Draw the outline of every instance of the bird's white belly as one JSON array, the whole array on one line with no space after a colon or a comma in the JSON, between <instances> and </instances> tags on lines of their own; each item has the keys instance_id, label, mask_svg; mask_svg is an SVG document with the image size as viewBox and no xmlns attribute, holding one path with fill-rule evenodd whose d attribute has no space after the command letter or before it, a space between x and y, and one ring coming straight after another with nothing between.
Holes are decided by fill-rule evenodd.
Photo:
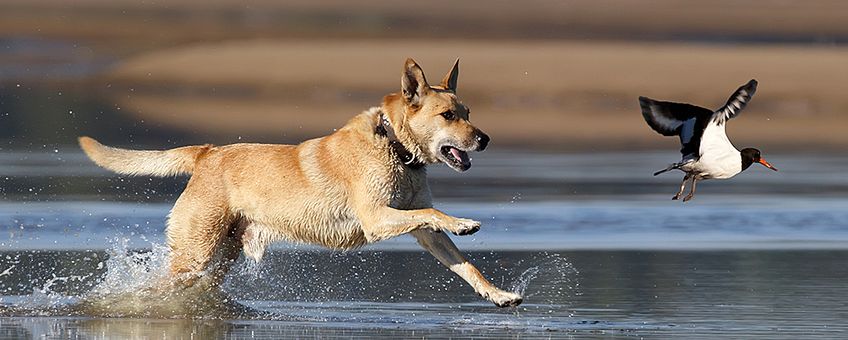
<instances>
[{"instance_id":1,"label":"bird's white belly","mask_svg":"<svg viewBox=\"0 0 848 340\"><path fill-rule=\"evenodd\" d=\"M690 173L704 179L723 179L730 178L741 172L741 154L732 144L727 137L725 132L724 125L718 125L712 123L706 127L703 133L700 148L700 156L698 160L692 164Z\"/></svg>"},{"instance_id":2,"label":"bird's white belly","mask_svg":"<svg viewBox=\"0 0 848 340\"><path fill-rule=\"evenodd\" d=\"M741 172L741 156L734 148L733 152L724 152L720 153L716 152L707 153L691 165L692 171L695 175L703 179L725 179L730 178Z\"/></svg>"}]
</instances>

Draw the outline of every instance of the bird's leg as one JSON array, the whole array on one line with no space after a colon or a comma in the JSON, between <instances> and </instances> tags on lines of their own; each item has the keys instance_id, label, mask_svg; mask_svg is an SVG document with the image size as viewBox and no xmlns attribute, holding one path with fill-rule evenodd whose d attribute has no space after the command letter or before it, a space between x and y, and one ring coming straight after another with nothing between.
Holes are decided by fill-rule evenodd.
<instances>
[{"instance_id":1,"label":"bird's leg","mask_svg":"<svg viewBox=\"0 0 848 340\"><path fill-rule=\"evenodd\" d=\"M687 173L684 177L681 184L680 189L673 197L672 200L678 200L682 194L685 189L686 182L690 179L690 175Z\"/></svg>"},{"instance_id":2,"label":"bird's leg","mask_svg":"<svg viewBox=\"0 0 848 340\"><path fill-rule=\"evenodd\" d=\"M683 199L683 202L686 202L690 200L694 197L694 195L696 188L697 177L693 176L692 178L692 182L689 194Z\"/></svg>"}]
</instances>

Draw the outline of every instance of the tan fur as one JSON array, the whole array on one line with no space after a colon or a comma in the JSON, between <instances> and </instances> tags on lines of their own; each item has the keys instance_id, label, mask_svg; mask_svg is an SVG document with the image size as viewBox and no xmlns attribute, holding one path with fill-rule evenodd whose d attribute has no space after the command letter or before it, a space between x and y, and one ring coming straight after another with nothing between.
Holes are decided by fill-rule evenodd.
<instances>
[{"instance_id":1,"label":"tan fur","mask_svg":"<svg viewBox=\"0 0 848 340\"><path fill-rule=\"evenodd\" d=\"M105 146L90 137L79 137L79 144L86 154L98 165L121 174L134 175L169 176L187 174L192 172L198 157L210 149L212 145L190 146L162 151L147 151L127 150Z\"/></svg>"},{"instance_id":2,"label":"tan fur","mask_svg":"<svg viewBox=\"0 0 848 340\"><path fill-rule=\"evenodd\" d=\"M382 114L386 115L399 140L415 159L426 164L449 162L441 150L446 144L467 152L482 149L486 142L481 142L482 133L468 122L469 109L456 98L457 62L439 86L429 86L419 66L408 58L402 73L401 92L387 95L380 107L370 109L354 117L344 126L331 135L306 141L298 145L238 144L223 146L191 146L163 151L135 151L106 147L87 137L79 138L82 149L99 165L123 174L166 176L187 173L192 174L186 188L174 205L168 220L167 237L171 252L170 271L179 281L189 285L206 274L218 282L242 249L247 257L260 260L269 244L278 241L302 242L338 249L350 249L409 233L441 262L463 278L482 296L500 306L512 306L521 303L521 296L495 288L463 256L443 231L459 234L472 233L479 228L480 222L447 215L433 208L425 168L415 169L403 165L394 154L387 138L375 132ZM441 114L448 110L456 114L456 119L447 119Z\"/></svg>"}]
</instances>

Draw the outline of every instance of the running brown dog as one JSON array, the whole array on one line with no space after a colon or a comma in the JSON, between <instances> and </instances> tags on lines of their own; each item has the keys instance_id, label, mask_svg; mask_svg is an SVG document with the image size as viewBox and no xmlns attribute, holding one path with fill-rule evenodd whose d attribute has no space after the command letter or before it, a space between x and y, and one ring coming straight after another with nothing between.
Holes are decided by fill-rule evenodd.
<instances>
[{"instance_id":1,"label":"running brown dog","mask_svg":"<svg viewBox=\"0 0 848 340\"><path fill-rule=\"evenodd\" d=\"M105 146L88 137L80 137L82 150L98 165L124 175L168 176L190 174L191 178L170 213L167 229L171 275L180 285L191 285L203 279L216 286L243 249L246 256L259 260L270 243L277 241L312 243L335 249L350 249L409 233L438 260L469 283L477 293L501 307L519 305L523 297L494 287L462 254L443 230L459 235L471 234L480 229L480 222L451 216L433 208L426 176L426 165L444 163L460 173L472 166L467 152L485 150L490 138L469 122L469 110L457 97L458 60L437 87L429 85L422 70L414 60L406 59L401 78L401 91L384 96L381 106L372 108L352 118L346 125L330 135L306 141L298 145L250 144L189 146L161 151L126 150Z\"/></svg>"}]
</instances>

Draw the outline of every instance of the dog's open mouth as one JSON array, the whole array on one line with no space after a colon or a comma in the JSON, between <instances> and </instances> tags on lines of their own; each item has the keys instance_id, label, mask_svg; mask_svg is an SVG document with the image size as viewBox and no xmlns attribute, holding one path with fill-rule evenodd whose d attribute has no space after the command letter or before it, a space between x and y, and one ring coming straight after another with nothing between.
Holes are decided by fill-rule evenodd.
<instances>
[{"instance_id":1,"label":"dog's open mouth","mask_svg":"<svg viewBox=\"0 0 848 340\"><path fill-rule=\"evenodd\" d=\"M445 145L440 148L441 153L444 159L446 164L452 168L460 172L463 172L467 170L471 167L471 161L469 156L467 152L459 149L455 147L449 145Z\"/></svg>"}]
</instances>

